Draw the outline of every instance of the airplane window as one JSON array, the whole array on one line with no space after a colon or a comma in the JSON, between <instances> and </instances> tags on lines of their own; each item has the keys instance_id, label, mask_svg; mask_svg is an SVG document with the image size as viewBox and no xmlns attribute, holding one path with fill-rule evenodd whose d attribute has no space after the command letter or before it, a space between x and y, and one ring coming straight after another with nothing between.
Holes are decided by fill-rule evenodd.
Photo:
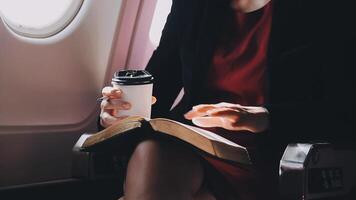
<instances>
[{"instance_id":1,"label":"airplane window","mask_svg":"<svg viewBox=\"0 0 356 200\"><path fill-rule=\"evenodd\" d=\"M172 0L157 0L157 4L154 15L153 19L152 24L149 35L151 42L157 47L159 43L161 37L161 33L162 31L168 15L170 11L170 9L172 5Z\"/></svg>"},{"instance_id":2,"label":"airplane window","mask_svg":"<svg viewBox=\"0 0 356 200\"><path fill-rule=\"evenodd\" d=\"M0 12L1 16L6 24L15 32L23 36L29 37L42 38L51 36L59 32L67 26L75 16L79 10L84 0L14 0L0 0Z\"/></svg>"}]
</instances>

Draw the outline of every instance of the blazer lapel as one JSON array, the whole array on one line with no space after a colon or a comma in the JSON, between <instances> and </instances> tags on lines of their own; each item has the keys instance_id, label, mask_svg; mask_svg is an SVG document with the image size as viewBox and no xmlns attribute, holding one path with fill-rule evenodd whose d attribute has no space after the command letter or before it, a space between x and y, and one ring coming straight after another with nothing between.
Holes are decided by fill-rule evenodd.
<instances>
[{"instance_id":1,"label":"blazer lapel","mask_svg":"<svg viewBox=\"0 0 356 200\"><path fill-rule=\"evenodd\" d=\"M197 58L196 56L198 66L193 67L192 81L193 83L192 87L192 91L193 99L198 102L192 102L195 103L202 103L199 102L204 95L203 94L206 90L206 83L208 75L209 70L211 66L211 62L214 51L216 47L219 36L221 32L222 26L224 19L227 15L228 5L228 1L224 0L206 0L204 11L204 16L203 16L201 25L199 29L200 31L197 43Z\"/></svg>"}]
</instances>

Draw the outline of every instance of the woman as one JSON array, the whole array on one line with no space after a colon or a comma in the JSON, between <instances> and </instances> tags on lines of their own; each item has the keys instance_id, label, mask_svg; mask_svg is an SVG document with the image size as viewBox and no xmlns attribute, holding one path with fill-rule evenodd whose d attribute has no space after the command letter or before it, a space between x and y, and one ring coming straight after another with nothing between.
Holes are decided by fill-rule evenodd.
<instances>
[{"instance_id":1,"label":"woman","mask_svg":"<svg viewBox=\"0 0 356 200\"><path fill-rule=\"evenodd\" d=\"M153 117L167 117L183 121L191 120L195 125L212 129L221 135L248 147L254 164L251 168L233 165L212 159L199 157L190 150L168 141L146 140L137 145L130 158L128 165L125 187L125 200L138 199L242 199L268 199L277 198L278 163L284 148L288 142L318 139L334 142L344 138L334 133L342 133L346 136L352 134L352 124L356 121L353 114L355 98L351 89L356 85L353 78L355 62L347 52L352 52L355 42L355 33L348 29L348 19L345 15L335 12L330 16L329 12L338 10L337 6L328 1L292 0L288 1L268 0L175 0L162 35L160 45L154 53L146 69L155 76L154 96L159 100L153 107ZM102 102L101 124L106 127L120 120L111 115L112 109L129 109L130 103L120 101L121 91L106 86L102 94L110 98ZM173 110L169 110L182 86L186 92L182 100ZM335 109L329 107L338 103L348 105L347 109ZM315 17L315 10L320 11Z\"/></svg>"}]
</instances>

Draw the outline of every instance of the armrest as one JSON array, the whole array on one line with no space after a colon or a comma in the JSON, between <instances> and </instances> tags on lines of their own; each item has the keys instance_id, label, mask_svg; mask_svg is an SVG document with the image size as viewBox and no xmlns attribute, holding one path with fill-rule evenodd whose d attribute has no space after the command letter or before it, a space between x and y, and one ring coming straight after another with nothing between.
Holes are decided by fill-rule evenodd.
<instances>
[{"instance_id":1,"label":"armrest","mask_svg":"<svg viewBox=\"0 0 356 200\"><path fill-rule=\"evenodd\" d=\"M80 150L86 138L88 138L92 133L83 133L77 141L72 150L72 177L77 178L94 180L101 179L106 179L119 178L123 179L124 175L124 167L123 163L122 158L114 153L84 152Z\"/></svg>"},{"instance_id":2,"label":"armrest","mask_svg":"<svg viewBox=\"0 0 356 200\"><path fill-rule=\"evenodd\" d=\"M356 147L348 145L335 145L328 143L297 143L288 145L280 161L280 167L279 171L280 179L280 191L282 199L320 199L333 197L337 197L337 199L344 199L353 192L356 187Z\"/></svg>"}]
</instances>

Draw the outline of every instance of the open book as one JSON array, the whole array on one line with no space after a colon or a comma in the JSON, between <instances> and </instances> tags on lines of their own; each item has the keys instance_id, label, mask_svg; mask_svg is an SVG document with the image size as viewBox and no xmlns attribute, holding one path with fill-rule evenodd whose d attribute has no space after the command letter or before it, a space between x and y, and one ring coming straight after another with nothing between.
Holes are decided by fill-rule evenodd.
<instances>
[{"instance_id":1,"label":"open book","mask_svg":"<svg viewBox=\"0 0 356 200\"><path fill-rule=\"evenodd\" d=\"M170 138L181 141L192 146L201 153L205 153L211 156L226 160L243 164L250 165L251 163L248 153L245 147L239 145L212 132L199 128L181 123L173 120L162 118L158 118L147 120L141 117L128 117L120 122L90 136L85 140L82 146L82 151L99 151L104 149L108 146L119 145L124 145L129 143L136 139L146 137L154 136L158 134L162 136L167 136Z\"/></svg>"}]
</instances>

